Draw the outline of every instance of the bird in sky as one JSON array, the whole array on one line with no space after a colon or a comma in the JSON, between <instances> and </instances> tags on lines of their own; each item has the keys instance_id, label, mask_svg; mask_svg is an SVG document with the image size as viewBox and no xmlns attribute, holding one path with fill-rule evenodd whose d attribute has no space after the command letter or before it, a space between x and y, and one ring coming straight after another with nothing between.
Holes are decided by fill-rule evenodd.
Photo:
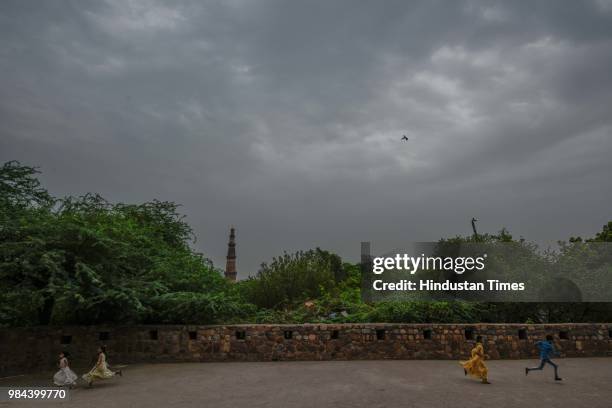
<instances>
[{"instance_id":1,"label":"bird in sky","mask_svg":"<svg viewBox=\"0 0 612 408\"><path fill-rule=\"evenodd\" d=\"M402 135L404 136L400 139L403 141L407 141L409 140L407 136L406 135Z\"/></svg>"}]
</instances>

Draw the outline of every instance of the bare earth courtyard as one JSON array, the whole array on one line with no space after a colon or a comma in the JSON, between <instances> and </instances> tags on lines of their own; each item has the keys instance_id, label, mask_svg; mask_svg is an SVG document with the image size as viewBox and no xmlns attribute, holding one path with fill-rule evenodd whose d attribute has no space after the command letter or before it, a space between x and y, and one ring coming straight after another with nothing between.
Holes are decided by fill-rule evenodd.
<instances>
[{"instance_id":1,"label":"bare earth courtyard","mask_svg":"<svg viewBox=\"0 0 612 408\"><path fill-rule=\"evenodd\" d=\"M62 404L44 401L0 403L0 406L128 407L132 408L145 407L280 407L284 408L307 407L496 407L571 407L608 408L612 406L612 358L578 358L572 359L559 359L562 382L553 382L551 369L547 367L543 372L532 372L525 378L523 367L536 365L537 360L497 360L488 362L492 385L482 385L476 380L464 377L460 366L454 361L413 360L407 361L355 361L236 363L195 363L132 365L124 368L124 376L100 383L89 389L81 385L72 391L70 401ZM0 387L33 385L46 386L50 384L51 372L48 377L35 376L22 376L0 380Z\"/></svg>"}]
</instances>

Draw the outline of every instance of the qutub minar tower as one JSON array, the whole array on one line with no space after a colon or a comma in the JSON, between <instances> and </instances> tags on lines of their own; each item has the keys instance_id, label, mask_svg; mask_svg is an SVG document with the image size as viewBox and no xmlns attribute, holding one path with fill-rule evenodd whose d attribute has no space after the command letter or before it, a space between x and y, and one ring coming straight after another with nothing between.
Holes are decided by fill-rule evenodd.
<instances>
[{"instance_id":1,"label":"qutub minar tower","mask_svg":"<svg viewBox=\"0 0 612 408\"><path fill-rule=\"evenodd\" d=\"M236 263L236 256L235 245L236 247L235 238L235 229L231 226L230 233L226 263L225 276L229 281L236 282L237 278Z\"/></svg>"}]
</instances>

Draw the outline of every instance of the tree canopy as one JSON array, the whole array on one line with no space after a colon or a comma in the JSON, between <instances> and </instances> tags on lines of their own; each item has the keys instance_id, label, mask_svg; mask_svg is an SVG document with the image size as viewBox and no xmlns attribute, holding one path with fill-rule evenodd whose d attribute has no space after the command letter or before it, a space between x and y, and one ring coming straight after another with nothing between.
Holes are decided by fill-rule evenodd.
<instances>
[{"instance_id":1,"label":"tree canopy","mask_svg":"<svg viewBox=\"0 0 612 408\"><path fill-rule=\"evenodd\" d=\"M343 262L338 255L319 249L286 253L261 266L260 270L250 278L234 284L229 283L205 256L193 249L194 234L175 202L156 200L139 204L111 203L95 193L77 197L54 198L38 180L38 169L12 161L0 166L0 326L22 326L56 324L135 323L174 323L197 324L250 322L287 323L322 322L545 322L609 320L612 310L610 303L495 303L432 301L388 301L376 303L364 302L361 296L362 277L359 265ZM553 256L538 252L536 247L522 239L516 240L503 228L498 235L483 234L439 240L440 251L453 252L459 243L511 244L513 257L519 256L527 272L540 268L556 268L561 275L564 268L590 268L601 274L609 273L610 251L597 251L584 245L582 238L572 238ZM612 221L609 223L587 242L612 242ZM506 260L503 250L497 260L502 266Z\"/></svg>"},{"instance_id":2,"label":"tree canopy","mask_svg":"<svg viewBox=\"0 0 612 408\"><path fill-rule=\"evenodd\" d=\"M52 198L35 177L37 169L9 161L0 170L2 225L0 232L0 279L2 283L0 321L5 324L26 324L124 322L156 320L161 312L166 319L173 299L207 299L209 310L199 315L201 321L213 322L226 317L221 315L226 310L232 318L240 308L228 309L225 304L238 301L229 295L229 285L208 259L191 249L192 230L178 211L178 206L171 202L154 201L136 205L110 203L99 195L91 194L80 197Z\"/></svg>"}]
</instances>

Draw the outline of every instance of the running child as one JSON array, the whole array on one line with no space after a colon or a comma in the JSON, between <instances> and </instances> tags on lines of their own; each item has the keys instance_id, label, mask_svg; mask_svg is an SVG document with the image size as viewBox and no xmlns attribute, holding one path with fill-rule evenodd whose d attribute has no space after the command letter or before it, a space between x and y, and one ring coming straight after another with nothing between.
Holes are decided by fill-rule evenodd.
<instances>
[{"instance_id":1,"label":"running child","mask_svg":"<svg viewBox=\"0 0 612 408\"><path fill-rule=\"evenodd\" d=\"M525 368L525 375L528 375L530 371L535 370L543 370L544 365L547 364L551 365L554 369L555 381L560 381L563 379L558 376L558 367L555 363L551 361L550 356L553 355L560 355L556 351L553 344L553 335L547 335L546 340L538 341L536 344L539 350L540 355L540 365L537 367L529 368Z\"/></svg>"}]
</instances>

